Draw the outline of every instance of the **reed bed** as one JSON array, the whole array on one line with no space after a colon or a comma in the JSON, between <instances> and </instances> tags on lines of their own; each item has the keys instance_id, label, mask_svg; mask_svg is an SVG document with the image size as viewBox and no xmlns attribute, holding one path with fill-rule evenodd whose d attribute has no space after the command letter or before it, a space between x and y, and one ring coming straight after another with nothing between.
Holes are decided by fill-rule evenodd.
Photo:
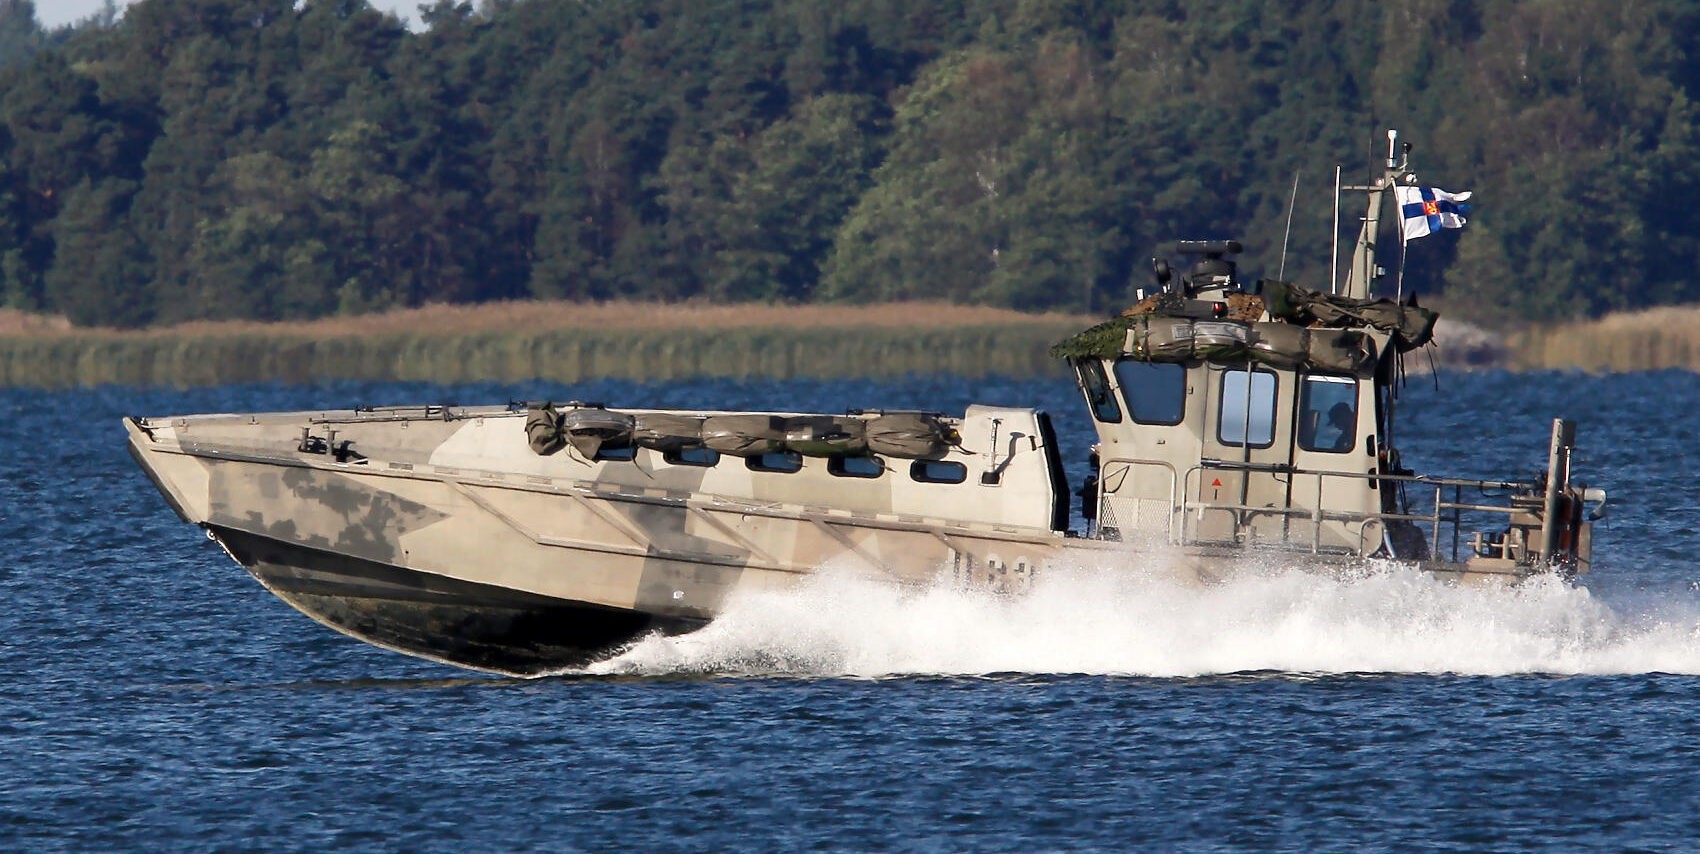
<instances>
[{"instance_id":1,"label":"reed bed","mask_svg":"<svg viewBox=\"0 0 1700 854\"><path fill-rule=\"evenodd\" d=\"M63 333L71 329L71 323L62 316L33 314L11 309L0 308L0 336L46 335Z\"/></svg>"},{"instance_id":2,"label":"reed bed","mask_svg":"<svg viewBox=\"0 0 1700 854\"><path fill-rule=\"evenodd\" d=\"M1062 372L1062 366L1044 355L1049 345L1100 319L931 303L836 306L711 305L707 304L512 302L470 306L432 306L383 314L297 323L202 322L145 330L75 329L64 319L0 309L0 387L199 386L244 382L308 382L327 378L446 382L550 380L572 382L605 377L644 380L714 377L815 378L886 377L917 373L1028 376ZM1578 370L1601 372L1679 369L1700 371L1700 306L1660 308L1585 321L1496 333L1443 317L1437 329L1431 364L1445 369ZM1427 369L1430 357L1410 361L1414 370Z\"/></svg>"},{"instance_id":3,"label":"reed bed","mask_svg":"<svg viewBox=\"0 0 1700 854\"><path fill-rule=\"evenodd\" d=\"M476 307L435 306L374 316L289 324L199 323L143 331L75 330L43 323L0 328L0 386L63 388L111 384L192 386L271 381L297 383L328 378L447 382L549 380L571 382L604 377L659 381L696 376L790 378L882 377L918 373L1028 376L1062 369L1044 354L1049 344L1089 323L1087 319L1062 315L1031 315L997 309L914 303L860 307L818 306L507 303Z\"/></svg>"},{"instance_id":4,"label":"reed bed","mask_svg":"<svg viewBox=\"0 0 1700 854\"><path fill-rule=\"evenodd\" d=\"M1514 367L1526 369L1575 369L1597 373L1675 369L1700 371L1700 306L1672 306L1608 315L1598 320L1528 328L1506 336Z\"/></svg>"}]
</instances>

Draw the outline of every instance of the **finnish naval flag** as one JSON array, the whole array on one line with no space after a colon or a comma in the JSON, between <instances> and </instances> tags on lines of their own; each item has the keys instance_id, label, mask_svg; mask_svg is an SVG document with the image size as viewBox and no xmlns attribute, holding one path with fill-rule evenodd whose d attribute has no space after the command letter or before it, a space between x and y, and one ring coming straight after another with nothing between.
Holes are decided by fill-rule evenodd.
<instances>
[{"instance_id":1,"label":"finnish naval flag","mask_svg":"<svg viewBox=\"0 0 1700 854\"><path fill-rule=\"evenodd\" d=\"M1422 237L1446 228L1460 228L1466 224L1465 216L1471 208L1465 203L1471 196L1471 192L1451 193L1435 188L1426 187L1396 186L1394 189L1403 220L1403 235L1406 240Z\"/></svg>"}]
</instances>

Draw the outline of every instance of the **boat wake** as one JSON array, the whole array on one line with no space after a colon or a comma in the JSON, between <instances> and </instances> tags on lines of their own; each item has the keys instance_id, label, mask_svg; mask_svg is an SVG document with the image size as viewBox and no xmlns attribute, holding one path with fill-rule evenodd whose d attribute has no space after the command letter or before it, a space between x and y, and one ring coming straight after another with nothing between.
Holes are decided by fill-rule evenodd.
<instances>
[{"instance_id":1,"label":"boat wake","mask_svg":"<svg viewBox=\"0 0 1700 854\"><path fill-rule=\"evenodd\" d=\"M1270 671L1295 673L1570 674L1700 673L1700 599L1639 608L1608 604L1585 589L1541 578L1507 590L1454 587L1417 572L1392 570L1345 579L1294 571L1252 571L1206 588L1178 583L1165 572L1121 569L1049 571L1023 596L961 590L944 583L923 589L903 589L828 567L792 590L742 595L713 624L689 636L645 638L618 657L588 669L598 675L720 674L861 677L1011 673L1184 677Z\"/></svg>"}]
</instances>

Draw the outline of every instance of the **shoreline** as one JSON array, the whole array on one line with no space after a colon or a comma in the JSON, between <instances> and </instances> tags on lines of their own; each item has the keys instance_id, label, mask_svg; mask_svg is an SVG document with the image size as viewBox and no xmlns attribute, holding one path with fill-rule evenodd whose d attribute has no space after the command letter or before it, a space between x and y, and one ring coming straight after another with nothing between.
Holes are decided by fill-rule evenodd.
<instances>
[{"instance_id":1,"label":"shoreline","mask_svg":"<svg viewBox=\"0 0 1700 854\"><path fill-rule=\"evenodd\" d=\"M1044 353L1051 343L1093 322L1090 318L930 303L896 303L867 306L513 302L474 306L432 306L377 315L293 323L203 322L146 330L78 329L41 321L12 330L0 328L0 387L84 388L105 384L186 387L273 381L292 383L337 379L457 382L547 380L574 382L603 377L661 381L694 376L785 378L886 377L917 373L1027 376L1064 370Z\"/></svg>"},{"instance_id":2,"label":"shoreline","mask_svg":"<svg viewBox=\"0 0 1700 854\"><path fill-rule=\"evenodd\" d=\"M576 382L600 377L660 381L692 376L786 378L886 377L917 373L1030 376L1065 371L1044 353L1050 344L1103 318L934 303L893 303L870 305L798 305L614 302L592 304L518 301L469 306L437 305L365 316L294 322L206 321L142 330L80 329L59 318L0 309L0 387L83 388L106 384L191 387L241 382L310 382L321 378L459 382L543 379ZM1700 370L1700 307L1666 307L1584 321L1498 333L1441 317L1435 347L1410 359L1411 371L1445 370L1579 370L1592 373L1673 369Z\"/></svg>"},{"instance_id":3,"label":"shoreline","mask_svg":"<svg viewBox=\"0 0 1700 854\"><path fill-rule=\"evenodd\" d=\"M215 337L238 335L267 335L326 339L356 335L418 333L457 334L498 331L529 332L586 329L654 330L847 327L916 328L935 326L1000 325L1029 322L1091 325L1101 318L1063 313L1027 313L1010 309L927 302L900 302L859 305L812 304L796 305L621 301L586 303L520 300L467 305L437 304L372 314L301 321L193 321L177 325L137 329L77 328L62 317L0 309L0 337L94 336L114 339Z\"/></svg>"}]
</instances>

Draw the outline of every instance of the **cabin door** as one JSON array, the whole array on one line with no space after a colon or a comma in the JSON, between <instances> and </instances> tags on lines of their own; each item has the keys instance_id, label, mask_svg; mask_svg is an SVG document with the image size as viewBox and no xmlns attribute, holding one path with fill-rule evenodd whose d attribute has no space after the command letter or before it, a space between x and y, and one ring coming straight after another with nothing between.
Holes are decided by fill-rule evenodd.
<instances>
[{"instance_id":1,"label":"cabin door","mask_svg":"<svg viewBox=\"0 0 1700 854\"><path fill-rule=\"evenodd\" d=\"M1109 536L1125 539L1146 538L1173 540L1177 533L1180 476L1198 457L1198 444L1191 425L1199 396L1193 393L1197 373L1178 363L1158 363L1124 357L1108 365L1094 361L1081 364L1082 385L1097 421L1100 438L1097 506L1099 529Z\"/></svg>"},{"instance_id":2,"label":"cabin door","mask_svg":"<svg viewBox=\"0 0 1700 854\"><path fill-rule=\"evenodd\" d=\"M1284 540L1289 503L1292 436L1290 412L1294 385L1292 373L1255 365L1210 366L1207 371L1207 409L1202 427L1203 458L1193 481L1192 539L1207 542L1251 544Z\"/></svg>"},{"instance_id":3,"label":"cabin door","mask_svg":"<svg viewBox=\"0 0 1700 854\"><path fill-rule=\"evenodd\" d=\"M1299 374L1297 380L1293 459L1295 472L1290 503L1308 514L1294 516L1289 537L1298 545L1312 544L1319 548L1373 551L1379 543L1364 541L1363 518L1378 511L1381 502L1375 481L1365 476L1376 472L1373 386L1349 375ZM1320 520L1307 513L1319 507L1331 513L1357 517Z\"/></svg>"}]
</instances>

